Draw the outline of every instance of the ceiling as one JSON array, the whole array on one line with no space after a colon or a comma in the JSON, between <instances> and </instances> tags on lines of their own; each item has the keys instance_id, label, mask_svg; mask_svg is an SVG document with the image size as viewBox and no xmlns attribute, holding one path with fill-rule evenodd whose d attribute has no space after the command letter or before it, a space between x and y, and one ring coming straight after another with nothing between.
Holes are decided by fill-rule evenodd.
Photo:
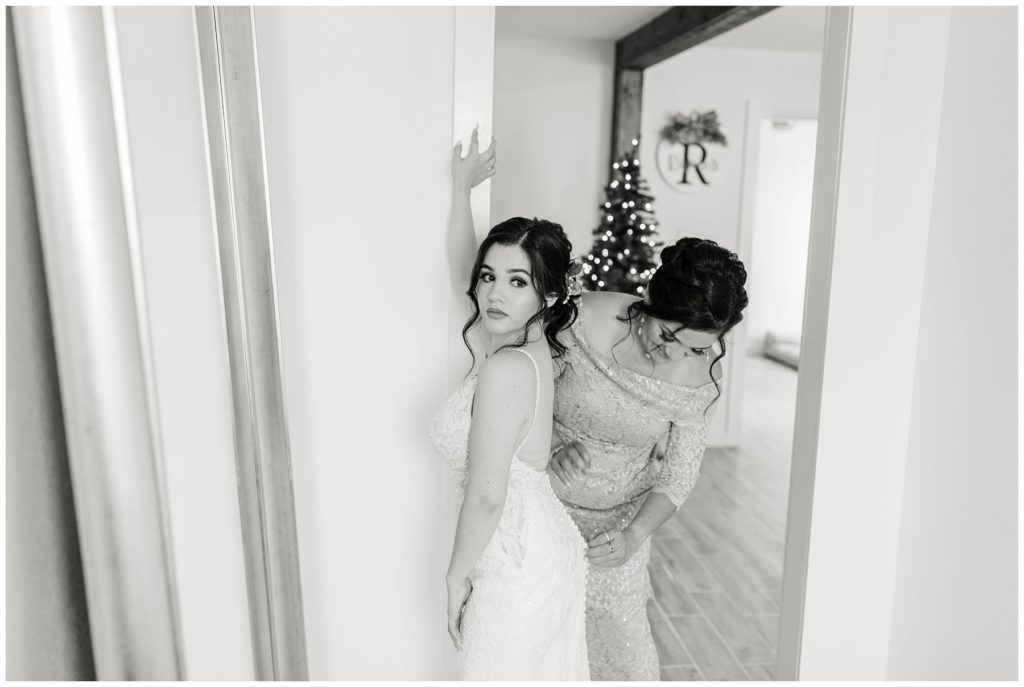
<instances>
[{"instance_id":1,"label":"ceiling","mask_svg":"<svg viewBox=\"0 0 1024 687\"><path fill-rule=\"evenodd\" d=\"M824 37L826 7L798 6L777 8L732 30L726 32L706 42L705 46L760 49L771 50L785 50L821 53Z\"/></svg>"},{"instance_id":2,"label":"ceiling","mask_svg":"<svg viewBox=\"0 0 1024 687\"><path fill-rule=\"evenodd\" d=\"M496 11L496 36L613 41L623 37L665 11L672 6L497 6ZM704 45L720 47L820 52L824 33L825 7L789 6L775 9L709 41Z\"/></svg>"},{"instance_id":3,"label":"ceiling","mask_svg":"<svg viewBox=\"0 0 1024 687\"><path fill-rule=\"evenodd\" d=\"M495 29L496 36L568 39L573 40L597 40L614 41L628 34L670 8L669 6L497 6L496 10Z\"/></svg>"}]
</instances>

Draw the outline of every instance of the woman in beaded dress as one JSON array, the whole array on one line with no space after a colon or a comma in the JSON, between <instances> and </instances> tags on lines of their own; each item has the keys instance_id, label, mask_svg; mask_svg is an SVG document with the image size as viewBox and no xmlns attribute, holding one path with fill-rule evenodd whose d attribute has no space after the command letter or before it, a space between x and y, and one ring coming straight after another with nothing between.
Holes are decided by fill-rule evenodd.
<instances>
[{"instance_id":1,"label":"woman in beaded dress","mask_svg":"<svg viewBox=\"0 0 1024 687\"><path fill-rule=\"evenodd\" d=\"M553 448L549 469L553 489L586 538L588 561L586 628L591 680L660 680L659 665L645 606L653 595L648 572L651 535L677 512L696 482L706 444L708 420L720 394L721 360L726 352L726 335L740 320L747 304L745 267L735 254L708 240L685 237L661 252L661 265L650 280L645 298L610 292L583 293L578 319L560 338L568 350L559 361L555 380ZM467 205L465 222L472 227Z\"/></svg>"},{"instance_id":2,"label":"woman in beaded dress","mask_svg":"<svg viewBox=\"0 0 1024 687\"><path fill-rule=\"evenodd\" d=\"M718 362L725 352L724 334L738 322L747 299L742 285L746 275L737 258L710 241L684 239L662 251L662 265L651 280L646 300L609 292L584 294L578 319L563 338L567 348L555 386L553 458L549 466L553 488L588 542L591 566L587 588L587 636L592 680L659 680L659 664L645 607L653 595L648 572L651 535L677 512L698 479L712 406L720 394Z\"/></svg>"}]
</instances>

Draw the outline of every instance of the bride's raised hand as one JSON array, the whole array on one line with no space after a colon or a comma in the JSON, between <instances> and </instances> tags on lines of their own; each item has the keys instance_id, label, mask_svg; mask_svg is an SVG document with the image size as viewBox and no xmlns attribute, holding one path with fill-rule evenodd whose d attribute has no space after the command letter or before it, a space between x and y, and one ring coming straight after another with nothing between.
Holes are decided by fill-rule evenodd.
<instances>
[{"instance_id":1,"label":"bride's raised hand","mask_svg":"<svg viewBox=\"0 0 1024 687\"><path fill-rule=\"evenodd\" d=\"M472 132L470 143L464 158L462 154L462 142L457 143L455 147L452 162L452 178L456 189L467 192L494 174L496 170L496 140L492 137L489 147L483 151L479 151L478 126Z\"/></svg>"}]
</instances>

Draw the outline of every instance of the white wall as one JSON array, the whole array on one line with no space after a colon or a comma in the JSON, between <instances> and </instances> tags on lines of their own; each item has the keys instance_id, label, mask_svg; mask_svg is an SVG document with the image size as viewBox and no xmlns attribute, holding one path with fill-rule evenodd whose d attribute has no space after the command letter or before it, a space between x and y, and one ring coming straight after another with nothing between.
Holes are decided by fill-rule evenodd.
<instances>
[{"instance_id":1,"label":"white wall","mask_svg":"<svg viewBox=\"0 0 1024 687\"><path fill-rule=\"evenodd\" d=\"M754 196L753 211L750 224L752 238L748 292L753 296L745 316L748 350L761 352L767 331L799 340L802 323L804 292L813 182L816 122L812 120L780 120L762 119L759 126L759 143L756 155L756 182L750 191ZM777 128L775 121L788 122Z\"/></svg>"},{"instance_id":2,"label":"white wall","mask_svg":"<svg viewBox=\"0 0 1024 687\"><path fill-rule=\"evenodd\" d=\"M668 244L683 236L699 236L712 239L750 259L741 224L745 197L753 189L743 187L745 170L754 162L758 148L760 121L765 118L794 119L816 119L821 57L815 53L696 46L645 70L641 126L641 166L655 199L654 208L662 239ZM721 129L727 139L727 146L708 145L711 155L720 159L722 166L701 192L682 193L660 175L655 164L655 153L660 131L673 113L712 110L718 111Z\"/></svg>"},{"instance_id":3,"label":"white wall","mask_svg":"<svg viewBox=\"0 0 1024 687\"><path fill-rule=\"evenodd\" d=\"M427 425L445 397L449 340L449 285L445 241L450 191L449 172L454 122L463 116L456 90L454 52L462 31L477 37L477 55L461 53L462 59L490 61L493 49L493 9L476 8L466 23L463 8L257 8L255 14L277 274L281 333L311 679L438 679L451 676L444 657L451 647L444 626L443 578L452 539L449 479L431 445ZM490 100L490 87L476 91Z\"/></svg>"},{"instance_id":4,"label":"white wall","mask_svg":"<svg viewBox=\"0 0 1024 687\"><path fill-rule=\"evenodd\" d=\"M817 115L821 57L815 53L716 47L701 44L651 67L644 71L640 140L641 169L650 186L660 237L667 245L686 235L708 238L737 253L749 269L749 313L758 308L759 293L753 290L757 265L751 252L756 164L761 119L768 118L791 119L814 119ZM660 130L673 114L716 109L727 146L708 145L709 157L716 159L718 170L708 175L709 185L682 191L658 170L657 155ZM741 441L742 386L748 322L744 321L726 337L732 353L725 359L725 382L721 404L712 421L709 437L710 445L735 445Z\"/></svg>"},{"instance_id":5,"label":"white wall","mask_svg":"<svg viewBox=\"0 0 1024 687\"><path fill-rule=\"evenodd\" d=\"M192 8L168 8L136 7L115 10L146 291L146 301L155 372L186 673L187 679L252 679L253 674L232 431L230 382L219 275Z\"/></svg>"},{"instance_id":6,"label":"white wall","mask_svg":"<svg viewBox=\"0 0 1024 687\"><path fill-rule=\"evenodd\" d=\"M915 375L887 680L1015 680L1017 676L1018 527L1017 508L1017 226L1017 8L959 8L952 9L930 230ZM985 126L975 125L982 112Z\"/></svg>"},{"instance_id":7,"label":"white wall","mask_svg":"<svg viewBox=\"0 0 1024 687\"><path fill-rule=\"evenodd\" d=\"M817 253L813 237L808 261L830 272L827 282L807 285L808 303L826 294L829 306L824 320L804 321L804 339L814 339L808 331L825 329L823 373L815 380L817 352L805 345L801 354L810 363L802 368L798 387L796 445L800 445L801 399L817 384L821 386L802 641L800 679L884 679L888 655L898 538L929 227L936 160L949 10L944 8L858 8L842 12L852 12L848 63L827 75L845 88L839 133L841 147L835 179L825 178L829 162L818 155L812 235L835 225L831 254ZM818 132L836 131L825 120L839 115L824 104ZM795 447L791 474L793 483L806 467ZM833 209L818 203L834 188L837 195ZM821 137L818 150L835 149ZM789 521L797 521L791 501ZM791 500L802 492L791 486Z\"/></svg>"},{"instance_id":8,"label":"white wall","mask_svg":"<svg viewBox=\"0 0 1024 687\"><path fill-rule=\"evenodd\" d=\"M614 42L548 39L501 36L494 41L494 134L498 141L498 172L492 180L491 213L495 223L513 216L539 217L563 224L576 255L585 256L593 243L591 232L599 222L598 206L603 203L610 162L611 112L613 92Z\"/></svg>"},{"instance_id":9,"label":"white wall","mask_svg":"<svg viewBox=\"0 0 1024 687\"><path fill-rule=\"evenodd\" d=\"M785 606L803 608L798 658L800 680L1016 678L1016 493L1014 357L1017 325L1013 312L1016 275L1016 75L1014 10L837 7L835 41L827 48L810 259L809 312L818 313L821 300L827 299L827 316L804 322L810 365L801 372L787 548ZM789 553L802 545L792 534L809 525L806 587L800 600L792 599L797 560ZM817 424L800 423L807 400L820 393ZM982 112L986 129L964 143L962 133ZM803 507L808 483L813 483L812 518Z\"/></svg>"}]
</instances>

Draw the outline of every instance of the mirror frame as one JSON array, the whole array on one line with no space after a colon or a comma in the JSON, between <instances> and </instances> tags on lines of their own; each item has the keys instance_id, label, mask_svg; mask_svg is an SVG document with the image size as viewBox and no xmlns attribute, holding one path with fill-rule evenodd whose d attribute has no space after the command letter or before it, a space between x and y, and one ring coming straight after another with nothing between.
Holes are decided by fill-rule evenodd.
<instances>
[{"instance_id":1,"label":"mirror frame","mask_svg":"<svg viewBox=\"0 0 1024 687\"><path fill-rule=\"evenodd\" d=\"M156 392L128 138L126 114L113 7L18 7L10 8L43 253L79 545L86 597L90 647L98 680L180 680L184 674L183 649L171 544Z\"/></svg>"},{"instance_id":2,"label":"mirror frame","mask_svg":"<svg viewBox=\"0 0 1024 687\"><path fill-rule=\"evenodd\" d=\"M194 8L204 104L232 390L234 442L254 667L257 680L307 680L308 670L288 426L285 402L268 185L253 7L211 7Z\"/></svg>"}]
</instances>

